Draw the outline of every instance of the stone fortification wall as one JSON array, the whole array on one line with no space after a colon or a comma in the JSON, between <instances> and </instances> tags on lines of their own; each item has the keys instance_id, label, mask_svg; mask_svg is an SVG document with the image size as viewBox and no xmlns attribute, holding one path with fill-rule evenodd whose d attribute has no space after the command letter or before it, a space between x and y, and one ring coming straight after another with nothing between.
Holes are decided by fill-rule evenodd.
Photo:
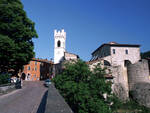
<instances>
[{"instance_id":1,"label":"stone fortification wall","mask_svg":"<svg viewBox=\"0 0 150 113\"><path fill-rule=\"evenodd\" d=\"M127 70L125 67L121 66L112 66L114 67L110 67L112 74L114 78L113 81L112 90L114 94L122 100L125 101L129 99L129 95L128 91L129 93L128 85Z\"/></svg>"},{"instance_id":2,"label":"stone fortification wall","mask_svg":"<svg viewBox=\"0 0 150 113\"><path fill-rule=\"evenodd\" d=\"M128 91L129 93L128 85L127 70L127 68L123 66L119 65L121 66L107 66L106 72L107 74L107 72L113 76L113 80L111 81L113 81L112 88L113 93L122 100L125 101L129 99L129 95ZM88 64L91 70L95 67L94 66L98 64L99 63L100 63L102 68L104 68L104 60L102 59L98 59L100 60L93 61Z\"/></svg>"},{"instance_id":3,"label":"stone fortification wall","mask_svg":"<svg viewBox=\"0 0 150 113\"><path fill-rule=\"evenodd\" d=\"M142 60L137 63L128 65L128 78L129 84L130 96L140 104L150 108L150 85L149 72L148 61L146 60Z\"/></svg>"},{"instance_id":4,"label":"stone fortification wall","mask_svg":"<svg viewBox=\"0 0 150 113\"><path fill-rule=\"evenodd\" d=\"M128 76L129 88L130 92L132 90L134 90L136 84L141 83L150 83L149 74L148 61L146 60L142 60L134 64L131 64L127 66L128 70Z\"/></svg>"}]
</instances>

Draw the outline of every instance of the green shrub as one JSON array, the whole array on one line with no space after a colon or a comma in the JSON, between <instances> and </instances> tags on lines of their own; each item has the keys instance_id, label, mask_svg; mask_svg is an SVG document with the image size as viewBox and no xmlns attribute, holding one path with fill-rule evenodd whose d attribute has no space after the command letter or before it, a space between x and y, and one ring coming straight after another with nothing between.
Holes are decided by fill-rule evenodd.
<instances>
[{"instance_id":1,"label":"green shrub","mask_svg":"<svg viewBox=\"0 0 150 113\"><path fill-rule=\"evenodd\" d=\"M75 63L70 63L65 65L65 69L61 74L56 76L53 80L57 89L59 89L59 90L61 94L65 99L66 101L70 106L74 112L75 113L111 113L111 110L109 105L109 101L106 101L103 96L104 93L107 93L109 96L111 92L111 84L105 81L104 74L105 74L105 70L99 67L100 66L95 67L94 71L91 71L86 63L80 60ZM106 99L109 100L109 99L110 98Z\"/></svg>"},{"instance_id":2,"label":"green shrub","mask_svg":"<svg viewBox=\"0 0 150 113\"><path fill-rule=\"evenodd\" d=\"M87 66L85 62L84 62L80 60L75 63L70 63L65 65L65 68L63 72L55 77L52 82L54 82L56 87L69 105L75 113L150 113L149 109L136 103L135 101L131 100L125 103L118 99L115 95L111 94L111 82L106 82L104 75L105 75L105 69L102 69L99 64L97 65L93 71L90 71L88 66ZM107 92L107 99L104 99L103 94ZM110 103L112 103L113 102L112 106Z\"/></svg>"},{"instance_id":3,"label":"green shrub","mask_svg":"<svg viewBox=\"0 0 150 113\"><path fill-rule=\"evenodd\" d=\"M8 74L0 74L0 85L9 83L10 77L10 75Z\"/></svg>"}]
</instances>

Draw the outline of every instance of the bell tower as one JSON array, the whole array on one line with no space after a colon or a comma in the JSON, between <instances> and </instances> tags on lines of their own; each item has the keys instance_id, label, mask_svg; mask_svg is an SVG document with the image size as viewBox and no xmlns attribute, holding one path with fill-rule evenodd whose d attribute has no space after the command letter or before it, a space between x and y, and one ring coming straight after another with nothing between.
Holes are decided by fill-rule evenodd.
<instances>
[{"instance_id":1,"label":"bell tower","mask_svg":"<svg viewBox=\"0 0 150 113\"><path fill-rule=\"evenodd\" d=\"M58 32L55 28L54 33L54 64L61 63L59 62L63 59L65 50L66 36L66 32L64 32L64 29L63 29L59 31L58 29Z\"/></svg>"}]
</instances>

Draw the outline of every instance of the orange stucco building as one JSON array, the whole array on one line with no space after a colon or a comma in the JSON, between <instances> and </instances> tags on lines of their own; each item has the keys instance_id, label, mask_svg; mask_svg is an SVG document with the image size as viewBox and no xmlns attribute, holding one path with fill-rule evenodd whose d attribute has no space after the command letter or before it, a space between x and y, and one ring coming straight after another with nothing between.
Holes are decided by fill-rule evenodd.
<instances>
[{"instance_id":1,"label":"orange stucco building","mask_svg":"<svg viewBox=\"0 0 150 113\"><path fill-rule=\"evenodd\" d=\"M50 78L50 77L52 73L53 66L53 62L51 61L46 60L48 59L38 59L34 58L28 63L30 64L25 65L22 73L22 78L25 80L30 81L34 81L43 80L49 78Z\"/></svg>"}]
</instances>

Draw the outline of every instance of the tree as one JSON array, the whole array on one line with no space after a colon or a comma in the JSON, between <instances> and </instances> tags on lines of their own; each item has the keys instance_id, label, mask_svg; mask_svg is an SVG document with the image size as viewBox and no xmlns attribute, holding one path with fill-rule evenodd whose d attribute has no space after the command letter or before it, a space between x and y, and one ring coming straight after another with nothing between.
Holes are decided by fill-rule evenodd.
<instances>
[{"instance_id":1,"label":"tree","mask_svg":"<svg viewBox=\"0 0 150 113\"><path fill-rule=\"evenodd\" d=\"M22 70L23 65L27 64L34 56L34 52L33 51L34 47L33 43L32 38L36 38L38 37L34 27L35 24L27 17L26 13L23 9L23 6L20 0L0 0L0 15L1 13L0 20L0 72L9 71L7 70L13 69L15 72L16 74L21 68Z\"/></svg>"},{"instance_id":2,"label":"tree","mask_svg":"<svg viewBox=\"0 0 150 113\"><path fill-rule=\"evenodd\" d=\"M94 71L91 71L86 63L80 60L74 63L70 63L65 65L65 69L64 70L61 74L56 76L53 81L54 81L56 88L59 89L60 92L72 109L75 113L110 113L111 111L110 107L109 106L110 101L109 100L109 96L106 101L103 95L104 94L110 95L111 93L111 85L110 83L105 81L105 76L104 78L105 70L105 69L100 68L100 66L99 65L95 67Z\"/></svg>"},{"instance_id":3,"label":"tree","mask_svg":"<svg viewBox=\"0 0 150 113\"><path fill-rule=\"evenodd\" d=\"M146 51L148 52L141 53L141 58L144 59L146 58L150 58L150 51Z\"/></svg>"},{"instance_id":4,"label":"tree","mask_svg":"<svg viewBox=\"0 0 150 113\"><path fill-rule=\"evenodd\" d=\"M16 50L15 44L13 40L6 36L0 35L0 69L4 71L2 72L8 72L8 70L12 68L11 66L13 65L11 64L14 60L15 56L14 52L15 54L15 48Z\"/></svg>"}]
</instances>

